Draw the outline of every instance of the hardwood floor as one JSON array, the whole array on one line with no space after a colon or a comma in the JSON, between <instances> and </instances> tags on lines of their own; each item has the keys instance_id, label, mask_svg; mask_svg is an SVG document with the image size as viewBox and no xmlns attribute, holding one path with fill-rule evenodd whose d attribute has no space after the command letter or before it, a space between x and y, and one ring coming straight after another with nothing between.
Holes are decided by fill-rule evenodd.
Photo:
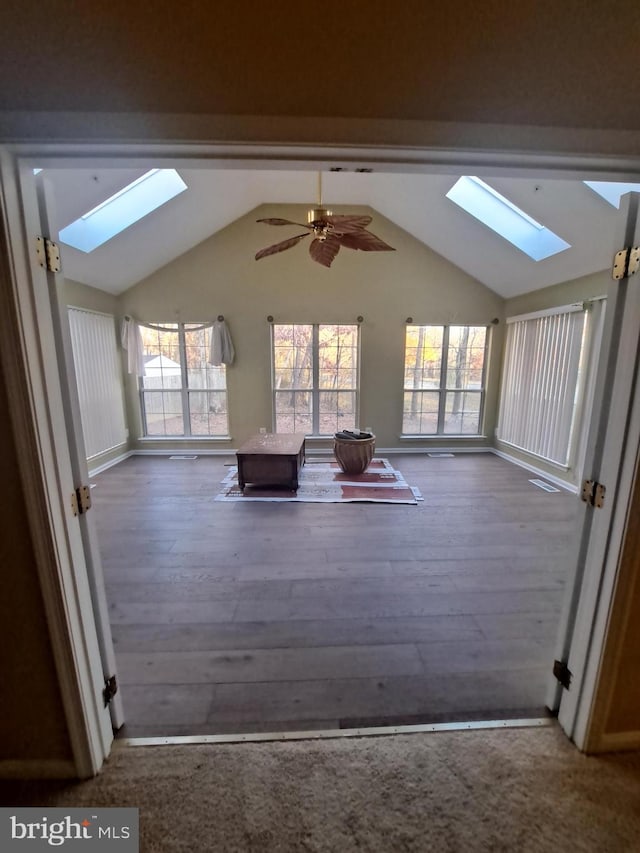
<instances>
[{"instance_id":1,"label":"hardwood floor","mask_svg":"<svg viewBox=\"0 0 640 853\"><path fill-rule=\"evenodd\" d=\"M194 461L135 456L93 478L92 498L96 513L120 681L127 720L124 735L142 736L309 729L543 715L545 679L550 668L578 500L568 492L546 493L528 482L532 474L490 454L461 454L450 459L407 455L390 457L409 483L420 488L426 500L416 506L374 504L222 503L213 501L232 458L201 457Z\"/></svg>"}]
</instances>

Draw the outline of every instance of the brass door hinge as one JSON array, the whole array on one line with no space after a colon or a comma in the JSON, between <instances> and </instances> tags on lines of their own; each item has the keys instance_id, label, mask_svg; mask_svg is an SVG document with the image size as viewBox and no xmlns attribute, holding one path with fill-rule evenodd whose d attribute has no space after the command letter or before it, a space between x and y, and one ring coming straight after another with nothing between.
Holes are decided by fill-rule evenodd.
<instances>
[{"instance_id":1,"label":"brass door hinge","mask_svg":"<svg viewBox=\"0 0 640 853\"><path fill-rule=\"evenodd\" d=\"M582 484L581 495L581 500L597 508L601 508L604 504L606 490L605 486L593 480L584 480Z\"/></svg>"},{"instance_id":2,"label":"brass door hinge","mask_svg":"<svg viewBox=\"0 0 640 853\"><path fill-rule=\"evenodd\" d=\"M61 271L61 264L60 251L58 245L47 238L40 236L36 237L36 253L39 265L49 271L57 273Z\"/></svg>"},{"instance_id":3,"label":"brass door hinge","mask_svg":"<svg viewBox=\"0 0 640 853\"><path fill-rule=\"evenodd\" d=\"M573 677L566 661L555 660L553 666L553 675L565 689L569 690L572 677Z\"/></svg>"},{"instance_id":4,"label":"brass door hinge","mask_svg":"<svg viewBox=\"0 0 640 853\"><path fill-rule=\"evenodd\" d=\"M92 507L90 489L88 486L80 486L71 494L71 506L74 517L85 513Z\"/></svg>"},{"instance_id":5,"label":"brass door hinge","mask_svg":"<svg viewBox=\"0 0 640 853\"><path fill-rule=\"evenodd\" d=\"M105 679L105 686L103 690L103 694L104 706L107 707L115 696L118 690L117 679L115 675L113 675Z\"/></svg>"},{"instance_id":6,"label":"brass door hinge","mask_svg":"<svg viewBox=\"0 0 640 853\"><path fill-rule=\"evenodd\" d=\"M614 260L612 271L612 276L614 280L619 280L635 274L640 267L640 247L628 247L616 253Z\"/></svg>"}]
</instances>

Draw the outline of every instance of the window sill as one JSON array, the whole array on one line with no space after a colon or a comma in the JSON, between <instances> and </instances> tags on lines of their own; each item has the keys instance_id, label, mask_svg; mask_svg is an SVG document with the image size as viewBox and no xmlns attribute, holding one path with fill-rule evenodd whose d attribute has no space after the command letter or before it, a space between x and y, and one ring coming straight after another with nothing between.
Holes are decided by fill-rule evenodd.
<instances>
[{"instance_id":1,"label":"window sill","mask_svg":"<svg viewBox=\"0 0 640 853\"><path fill-rule=\"evenodd\" d=\"M305 436L305 440L322 441L329 441L334 439L334 434L321 435L317 434L310 434Z\"/></svg>"},{"instance_id":2,"label":"window sill","mask_svg":"<svg viewBox=\"0 0 640 853\"><path fill-rule=\"evenodd\" d=\"M229 434L225 436L141 436L136 440L139 442L179 442L183 443L204 442L227 442L233 440Z\"/></svg>"}]
</instances>

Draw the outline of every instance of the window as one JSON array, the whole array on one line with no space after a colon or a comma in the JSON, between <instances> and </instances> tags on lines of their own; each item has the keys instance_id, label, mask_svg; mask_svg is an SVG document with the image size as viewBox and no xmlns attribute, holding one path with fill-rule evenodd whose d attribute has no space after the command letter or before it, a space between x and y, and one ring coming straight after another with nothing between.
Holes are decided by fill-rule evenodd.
<instances>
[{"instance_id":1,"label":"window","mask_svg":"<svg viewBox=\"0 0 640 853\"><path fill-rule=\"evenodd\" d=\"M404 435L478 435L480 430L484 399L485 355L487 328L483 326L426 326L408 325L406 331L403 422L402 431Z\"/></svg>"},{"instance_id":2,"label":"window","mask_svg":"<svg viewBox=\"0 0 640 853\"><path fill-rule=\"evenodd\" d=\"M61 241L85 253L89 253L167 202L185 190L187 186L174 169L152 169L101 203L61 230L58 235Z\"/></svg>"},{"instance_id":3,"label":"window","mask_svg":"<svg viewBox=\"0 0 640 853\"><path fill-rule=\"evenodd\" d=\"M145 436L228 436L228 417L225 366L214 367L208 363L211 338L211 325L181 324L141 325L145 366L145 374L141 381L141 403Z\"/></svg>"},{"instance_id":4,"label":"window","mask_svg":"<svg viewBox=\"0 0 640 853\"><path fill-rule=\"evenodd\" d=\"M573 450L577 406L584 375L585 329L585 312L581 304L576 306L568 306L538 315L508 318L507 333L498 432L500 440L547 460L568 468Z\"/></svg>"},{"instance_id":5,"label":"window","mask_svg":"<svg viewBox=\"0 0 640 853\"><path fill-rule=\"evenodd\" d=\"M358 399L359 350L358 346L359 330L357 325L290 325L274 324L272 328L273 352L273 383L275 426L276 432L330 435L342 429L354 429L357 420Z\"/></svg>"},{"instance_id":6,"label":"window","mask_svg":"<svg viewBox=\"0 0 640 853\"><path fill-rule=\"evenodd\" d=\"M445 196L451 200L471 215L528 255L534 261L541 260L569 248L570 244L530 216L479 178L471 176L462 176Z\"/></svg>"}]
</instances>

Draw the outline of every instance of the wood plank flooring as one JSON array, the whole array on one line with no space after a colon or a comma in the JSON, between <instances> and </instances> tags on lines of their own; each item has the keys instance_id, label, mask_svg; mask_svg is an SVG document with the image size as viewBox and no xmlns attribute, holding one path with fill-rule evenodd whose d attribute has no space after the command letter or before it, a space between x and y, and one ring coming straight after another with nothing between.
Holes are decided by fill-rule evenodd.
<instances>
[{"instance_id":1,"label":"wood plank flooring","mask_svg":"<svg viewBox=\"0 0 640 853\"><path fill-rule=\"evenodd\" d=\"M399 454L390 460L426 498L417 506L373 504L218 503L213 500L233 458L200 456L196 461L136 456L93 478L92 500L95 508L120 681L127 722L122 733L128 736L192 735L482 719L543 714L545 678L549 670L575 528L577 498L567 492L547 493L527 482L532 474L490 454L461 454L449 459Z\"/></svg>"}]
</instances>

